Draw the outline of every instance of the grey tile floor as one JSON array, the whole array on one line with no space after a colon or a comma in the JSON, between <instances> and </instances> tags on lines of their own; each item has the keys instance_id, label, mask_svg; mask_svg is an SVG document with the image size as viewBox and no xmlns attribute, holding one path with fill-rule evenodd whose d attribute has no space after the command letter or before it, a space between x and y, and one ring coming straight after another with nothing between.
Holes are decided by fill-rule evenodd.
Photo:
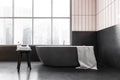
<instances>
[{"instance_id":1,"label":"grey tile floor","mask_svg":"<svg viewBox=\"0 0 120 80\"><path fill-rule=\"evenodd\" d=\"M22 61L20 73L18 73L16 68L17 64L17 62L0 62L0 80L120 80L120 70L115 69L111 68L107 68L100 70L97 71L93 70L82 70L70 68L56 68L43 66L40 62L32 62L32 70L30 71L27 67L27 63L23 62Z\"/></svg>"}]
</instances>

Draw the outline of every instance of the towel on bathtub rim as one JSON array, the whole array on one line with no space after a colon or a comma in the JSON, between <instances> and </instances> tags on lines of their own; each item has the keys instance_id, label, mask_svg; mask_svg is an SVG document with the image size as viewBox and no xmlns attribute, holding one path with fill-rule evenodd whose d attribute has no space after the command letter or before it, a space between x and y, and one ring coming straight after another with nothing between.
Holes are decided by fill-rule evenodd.
<instances>
[{"instance_id":1,"label":"towel on bathtub rim","mask_svg":"<svg viewBox=\"0 0 120 80\"><path fill-rule=\"evenodd\" d=\"M78 59L80 66L75 68L80 69L92 69L97 70L97 64L96 59L94 53L94 47L92 46L77 46Z\"/></svg>"}]
</instances>

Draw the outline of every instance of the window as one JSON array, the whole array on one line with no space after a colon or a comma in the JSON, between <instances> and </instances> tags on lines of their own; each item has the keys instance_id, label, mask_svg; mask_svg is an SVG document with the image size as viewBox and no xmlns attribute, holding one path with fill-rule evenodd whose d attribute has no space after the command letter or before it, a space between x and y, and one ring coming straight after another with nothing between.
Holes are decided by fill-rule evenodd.
<instances>
[{"instance_id":1,"label":"window","mask_svg":"<svg viewBox=\"0 0 120 80\"><path fill-rule=\"evenodd\" d=\"M0 0L0 44L6 45L17 44L19 41L21 44L40 45L70 45L70 0Z\"/></svg>"},{"instance_id":2,"label":"window","mask_svg":"<svg viewBox=\"0 0 120 80\"><path fill-rule=\"evenodd\" d=\"M0 0L0 17L12 17L12 9L13 11L12 6L12 0Z\"/></svg>"},{"instance_id":3,"label":"window","mask_svg":"<svg viewBox=\"0 0 120 80\"><path fill-rule=\"evenodd\" d=\"M68 19L53 19L53 44L55 45L59 45L57 44L61 45L65 45L63 44L68 45L69 45L70 41L69 38L70 40L70 26L69 28L70 24L69 25L70 20Z\"/></svg>"},{"instance_id":4,"label":"window","mask_svg":"<svg viewBox=\"0 0 120 80\"><path fill-rule=\"evenodd\" d=\"M53 0L53 17L70 17L70 0Z\"/></svg>"},{"instance_id":5,"label":"window","mask_svg":"<svg viewBox=\"0 0 120 80\"><path fill-rule=\"evenodd\" d=\"M22 44L32 44L32 19L15 19L14 22L14 34L15 32L14 37L14 44L17 44L19 42Z\"/></svg>"},{"instance_id":6,"label":"window","mask_svg":"<svg viewBox=\"0 0 120 80\"><path fill-rule=\"evenodd\" d=\"M34 0L34 17L51 17L51 0Z\"/></svg>"},{"instance_id":7,"label":"window","mask_svg":"<svg viewBox=\"0 0 120 80\"><path fill-rule=\"evenodd\" d=\"M37 45L37 44L44 45L50 45L51 43L51 19L34 19L34 33L33 31L34 35L34 42L33 43Z\"/></svg>"},{"instance_id":8,"label":"window","mask_svg":"<svg viewBox=\"0 0 120 80\"><path fill-rule=\"evenodd\" d=\"M0 19L0 44L8 44L8 45L12 44L12 36L13 38L12 34L13 30L12 32L12 19Z\"/></svg>"},{"instance_id":9,"label":"window","mask_svg":"<svg viewBox=\"0 0 120 80\"><path fill-rule=\"evenodd\" d=\"M32 0L14 0L14 16L17 17L32 17Z\"/></svg>"}]
</instances>

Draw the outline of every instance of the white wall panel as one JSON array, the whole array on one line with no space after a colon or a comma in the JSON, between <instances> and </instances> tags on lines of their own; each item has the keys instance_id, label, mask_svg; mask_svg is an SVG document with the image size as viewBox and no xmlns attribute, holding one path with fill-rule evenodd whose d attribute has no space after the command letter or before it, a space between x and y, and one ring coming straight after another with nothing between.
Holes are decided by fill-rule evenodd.
<instances>
[{"instance_id":1,"label":"white wall panel","mask_svg":"<svg viewBox=\"0 0 120 80\"><path fill-rule=\"evenodd\" d=\"M75 0L72 0L72 15L76 14L75 13L75 8L74 10L75 6Z\"/></svg>"},{"instance_id":2,"label":"white wall panel","mask_svg":"<svg viewBox=\"0 0 120 80\"><path fill-rule=\"evenodd\" d=\"M119 24L120 18L120 0L97 0L97 12L96 16L97 20L97 27L96 25L98 31L99 30L100 30L114 25Z\"/></svg>"},{"instance_id":3,"label":"white wall panel","mask_svg":"<svg viewBox=\"0 0 120 80\"><path fill-rule=\"evenodd\" d=\"M72 2L72 31L95 31L95 26L96 22L95 24L96 20L95 22L95 17L96 13L95 15L96 11L95 13L96 9L95 6L96 8L96 0L72 0L73 4Z\"/></svg>"},{"instance_id":4,"label":"white wall panel","mask_svg":"<svg viewBox=\"0 0 120 80\"><path fill-rule=\"evenodd\" d=\"M78 15L78 4L79 0L74 0L74 15Z\"/></svg>"}]
</instances>

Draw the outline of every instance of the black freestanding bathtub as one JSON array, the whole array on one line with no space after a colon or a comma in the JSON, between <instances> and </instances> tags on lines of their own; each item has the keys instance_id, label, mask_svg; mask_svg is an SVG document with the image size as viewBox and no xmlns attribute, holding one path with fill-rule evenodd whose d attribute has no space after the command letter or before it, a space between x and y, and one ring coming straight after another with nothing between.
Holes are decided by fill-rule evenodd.
<instances>
[{"instance_id":1,"label":"black freestanding bathtub","mask_svg":"<svg viewBox=\"0 0 120 80\"><path fill-rule=\"evenodd\" d=\"M75 67L79 66L78 58L77 51L76 47L74 46L36 46L36 50L38 55L41 62L43 62L43 64L49 66L64 67Z\"/></svg>"}]
</instances>

